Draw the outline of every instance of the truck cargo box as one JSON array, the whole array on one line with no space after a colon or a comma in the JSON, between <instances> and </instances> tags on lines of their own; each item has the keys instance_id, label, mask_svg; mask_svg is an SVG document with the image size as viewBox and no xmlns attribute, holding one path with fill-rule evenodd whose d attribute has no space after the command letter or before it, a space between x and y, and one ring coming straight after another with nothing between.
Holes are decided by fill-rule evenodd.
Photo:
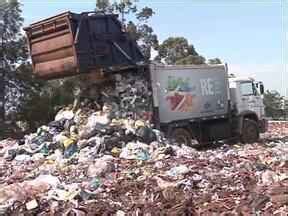
<instances>
[{"instance_id":1,"label":"truck cargo box","mask_svg":"<svg viewBox=\"0 0 288 216\"><path fill-rule=\"evenodd\" d=\"M34 73L38 76L45 79L56 78L61 78L66 76L70 76L81 73L97 71L104 68L111 71L114 67L118 70L124 67L135 65L143 60L143 56L140 51L135 41L131 40L127 32L123 32L121 23L117 19L118 15L92 12L87 12L79 14L68 12L63 13L35 23L24 29L27 35L33 66Z\"/></svg>"},{"instance_id":2,"label":"truck cargo box","mask_svg":"<svg viewBox=\"0 0 288 216\"><path fill-rule=\"evenodd\" d=\"M165 123L182 120L192 120L224 117L228 112L228 76L227 71L224 65L211 66L207 65L175 66L163 66L152 64L150 70L152 82L154 106L158 107L160 122Z\"/></svg>"}]
</instances>

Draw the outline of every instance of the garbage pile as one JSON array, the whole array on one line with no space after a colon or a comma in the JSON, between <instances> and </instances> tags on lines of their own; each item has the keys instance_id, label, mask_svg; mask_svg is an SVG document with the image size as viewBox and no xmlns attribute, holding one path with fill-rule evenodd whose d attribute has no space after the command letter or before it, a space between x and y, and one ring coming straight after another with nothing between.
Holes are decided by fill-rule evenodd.
<instances>
[{"instance_id":1,"label":"garbage pile","mask_svg":"<svg viewBox=\"0 0 288 216\"><path fill-rule=\"evenodd\" d=\"M281 139L284 143L286 141L287 143L288 136L288 132L287 134L288 129L288 125L287 121L271 121L269 122L270 126L269 129L269 133L264 134L263 138L267 141L267 140L272 141L276 141L276 142L280 140L281 142Z\"/></svg>"},{"instance_id":2,"label":"garbage pile","mask_svg":"<svg viewBox=\"0 0 288 216\"><path fill-rule=\"evenodd\" d=\"M172 145L162 136L161 132L154 129L151 123L151 91L145 87L145 79L139 75L136 79L128 75L115 75L115 86L108 85L97 94L97 100L82 99L72 106L65 107L57 113L54 121L19 140L8 139L0 141L0 215L115 215L119 216L126 215L244 215L266 214L281 215L287 213L288 197L288 122L269 124L269 130L258 143L246 145L239 144L229 145L224 144L215 149L197 150L187 146Z\"/></svg>"}]
</instances>

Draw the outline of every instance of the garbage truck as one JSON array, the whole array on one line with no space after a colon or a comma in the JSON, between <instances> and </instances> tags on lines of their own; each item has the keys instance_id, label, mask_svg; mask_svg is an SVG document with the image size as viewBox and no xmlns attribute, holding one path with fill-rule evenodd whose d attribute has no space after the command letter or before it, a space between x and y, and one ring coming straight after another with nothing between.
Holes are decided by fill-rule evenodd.
<instances>
[{"instance_id":1,"label":"garbage truck","mask_svg":"<svg viewBox=\"0 0 288 216\"><path fill-rule=\"evenodd\" d=\"M99 86L104 78L116 73L127 73L127 71L144 74L147 79L151 93L152 114L151 121L155 127L164 132L166 136L181 144L190 145L211 142L228 139L239 139L244 143L252 143L257 141L260 133L267 131L267 121L265 117L263 100L264 84L249 77L237 77L228 74L228 65L195 65L175 66L146 62L136 42L124 29L122 23L118 20L117 15L98 12L86 12L79 14L66 12L35 23L24 29L27 35L30 53L34 72L37 76L46 80L74 76L81 74L93 75L91 79L97 80Z\"/></svg>"}]
</instances>

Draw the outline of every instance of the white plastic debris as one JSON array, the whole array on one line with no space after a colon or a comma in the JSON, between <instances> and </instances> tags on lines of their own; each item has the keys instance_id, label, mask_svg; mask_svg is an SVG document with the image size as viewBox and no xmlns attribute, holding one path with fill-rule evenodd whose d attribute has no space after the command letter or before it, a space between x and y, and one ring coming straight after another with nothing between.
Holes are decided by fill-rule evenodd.
<instances>
[{"instance_id":1,"label":"white plastic debris","mask_svg":"<svg viewBox=\"0 0 288 216\"><path fill-rule=\"evenodd\" d=\"M58 121L64 119L70 120L74 118L74 114L72 110L60 110L55 117L55 121Z\"/></svg>"},{"instance_id":2,"label":"white plastic debris","mask_svg":"<svg viewBox=\"0 0 288 216\"><path fill-rule=\"evenodd\" d=\"M38 207L38 203L37 200L34 199L26 203L26 208L27 210L31 210L37 208Z\"/></svg>"},{"instance_id":3,"label":"white plastic debris","mask_svg":"<svg viewBox=\"0 0 288 216\"><path fill-rule=\"evenodd\" d=\"M167 175L173 177L177 177L181 175L185 175L186 174L190 171L188 167L184 165L180 165L175 167L174 167L167 171L166 174Z\"/></svg>"},{"instance_id":4,"label":"white plastic debris","mask_svg":"<svg viewBox=\"0 0 288 216\"><path fill-rule=\"evenodd\" d=\"M124 211L119 210L116 212L116 216L125 216L126 215Z\"/></svg>"},{"instance_id":5,"label":"white plastic debris","mask_svg":"<svg viewBox=\"0 0 288 216\"><path fill-rule=\"evenodd\" d=\"M16 161L21 162L26 162L31 160L31 156L24 154L20 154L22 155L17 155L15 158Z\"/></svg>"},{"instance_id":6,"label":"white plastic debris","mask_svg":"<svg viewBox=\"0 0 288 216\"><path fill-rule=\"evenodd\" d=\"M114 168L113 158L112 156L104 155L102 158L96 159L94 163L90 165L89 166L87 172L87 176L91 177L104 176L104 175L109 173L113 171L115 167Z\"/></svg>"},{"instance_id":7,"label":"white plastic debris","mask_svg":"<svg viewBox=\"0 0 288 216\"><path fill-rule=\"evenodd\" d=\"M47 184L54 188L58 187L56 186L60 184L60 180L55 176L49 175L40 175L35 179L32 181L45 183Z\"/></svg>"},{"instance_id":8,"label":"white plastic debris","mask_svg":"<svg viewBox=\"0 0 288 216\"><path fill-rule=\"evenodd\" d=\"M107 125L112 121L107 117L109 116L105 114L101 115L102 114L95 112L97 113L93 113L88 119L88 121L87 126L93 128L94 128L98 125Z\"/></svg>"},{"instance_id":9,"label":"white plastic debris","mask_svg":"<svg viewBox=\"0 0 288 216\"><path fill-rule=\"evenodd\" d=\"M149 147L148 145L140 142L130 142L123 148L121 154L120 153L120 158L122 158L130 160L140 160L144 161L150 159L150 156L148 151Z\"/></svg>"}]
</instances>

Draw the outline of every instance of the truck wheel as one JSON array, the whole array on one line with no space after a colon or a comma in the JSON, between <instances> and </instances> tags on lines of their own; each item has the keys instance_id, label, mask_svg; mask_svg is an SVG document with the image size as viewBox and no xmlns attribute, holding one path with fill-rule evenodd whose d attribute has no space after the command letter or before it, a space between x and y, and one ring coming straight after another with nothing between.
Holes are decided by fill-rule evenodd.
<instances>
[{"instance_id":1,"label":"truck wheel","mask_svg":"<svg viewBox=\"0 0 288 216\"><path fill-rule=\"evenodd\" d=\"M243 143L253 143L258 141L259 137L259 132L257 124L255 121L248 119L244 119L243 124L242 130L241 141Z\"/></svg>"},{"instance_id":2,"label":"truck wheel","mask_svg":"<svg viewBox=\"0 0 288 216\"><path fill-rule=\"evenodd\" d=\"M191 135L187 129L181 128L175 128L172 133L171 136L172 140L173 138L180 146L181 144L188 145L188 147L191 143L192 136Z\"/></svg>"}]
</instances>

